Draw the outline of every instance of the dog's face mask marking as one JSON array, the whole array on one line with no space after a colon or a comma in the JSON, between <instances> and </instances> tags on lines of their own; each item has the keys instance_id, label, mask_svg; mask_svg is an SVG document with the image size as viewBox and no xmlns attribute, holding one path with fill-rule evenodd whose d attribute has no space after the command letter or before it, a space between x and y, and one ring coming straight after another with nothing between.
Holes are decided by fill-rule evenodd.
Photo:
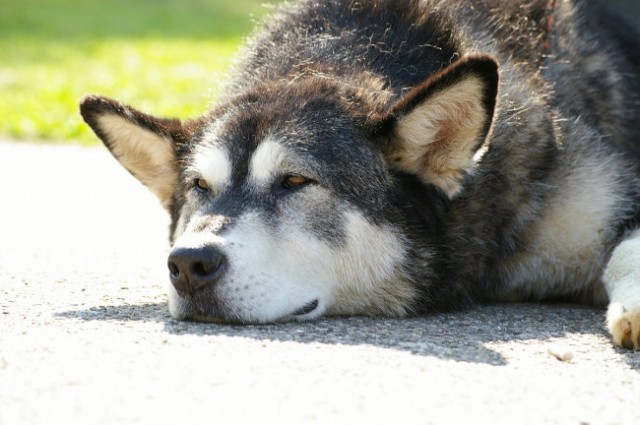
<instances>
[{"instance_id":1,"label":"dog's face mask marking","mask_svg":"<svg viewBox=\"0 0 640 425\"><path fill-rule=\"evenodd\" d=\"M189 168L187 175L193 176L194 182L187 182L195 185L202 191L208 191L219 192L231 183L232 162L228 150L220 146L204 147L198 150L193 163Z\"/></svg>"},{"instance_id":2,"label":"dog's face mask marking","mask_svg":"<svg viewBox=\"0 0 640 425\"><path fill-rule=\"evenodd\" d=\"M331 91L288 86L231 101L208 116L182 124L175 120L158 120L119 103L104 98L88 97L82 104L83 116L114 154L131 173L156 192L173 217L171 233L173 248L168 261L171 282L169 302L171 314L179 319L220 320L248 323L312 319L324 314L370 314L399 316L410 313L419 295L414 276L406 269L409 255L420 255L422 276L428 275L429 248L415 246L402 227L397 172L409 173L422 182L435 187L445 196L455 196L465 173L473 167L473 156L485 140L493 112L497 82L496 65L492 60L482 57L462 60L415 88L383 111L371 112L367 130L341 102L344 96L331 97Z\"/></svg>"},{"instance_id":3,"label":"dog's face mask marking","mask_svg":"<svg viewBox=\"0 0 640 425\"><path fill-rule=\"evenodd\" d=\"M239 124L234 116L219 125L215 133L205 133L206 146L201 145L184 159L188 164L181 179L185 195L174 234L175 240L169 263L174 283L170 293L170 307L173 317L203 320L220 319L243 322L262 322L313 319L325 313L347 314L367 311L373 313L402 314L389 298L411 298L414 294L408 287L386 292L377 289L392 281L406 250L398 231L389 224L376 224L341 192L355 176L378 175L377 179L387 179L381 159L372 148L368 153L367 165L347 173L331 166L336 160L313 151L318 135L302 136L285 128L264 135L255 147L240 146L234 130ZM187 261L183 257L194 251L209 251L204 257L194 255Z\"/></svg>"}]
</instances>

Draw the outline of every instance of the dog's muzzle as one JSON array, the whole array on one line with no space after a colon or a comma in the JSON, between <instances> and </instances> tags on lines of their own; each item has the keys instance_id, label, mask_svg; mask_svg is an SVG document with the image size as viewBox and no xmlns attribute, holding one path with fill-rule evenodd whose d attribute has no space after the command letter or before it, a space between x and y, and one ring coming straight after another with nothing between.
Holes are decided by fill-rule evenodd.
<instances>
[{"instance_id":1,"label":"dog's muzzle","mask_svg":"<svg viewBox=\"0 0 640 425\"><path fill-rule=\"evenodd\" d=\"M180 296L188 295L192 296L199 291L218 282L226 272L228 263L225 255L218 248L210 246L188 247L179 247L172 250L168 259L168 265L171 282Z\"/></svg>"}]
</instances>

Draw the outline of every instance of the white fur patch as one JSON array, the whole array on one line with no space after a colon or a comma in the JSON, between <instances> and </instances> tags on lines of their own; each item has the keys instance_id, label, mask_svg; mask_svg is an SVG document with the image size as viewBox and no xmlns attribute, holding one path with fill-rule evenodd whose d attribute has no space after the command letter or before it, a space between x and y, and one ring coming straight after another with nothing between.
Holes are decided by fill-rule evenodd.
<instances>
[{"instance_id":1,"label":"white fur patch","mask_svg":"<svg viewBox=\"0 0 640 425\"><path fill-rule=\"evenodd\" d=\"M609 262L603 277L610 300L607 316L607 326L616 344L631 348L640 349L640 231L637 231L616 247Z\"/></svg>"},{"instance_id":2,"label":"white fur patch","mask_svg":"<svg viewBox=\"0 0 640 425\"><path fill-rule=\"evenodd\" d=\"M506 267L505 273L509 276L510 287L525 298L533 297L539 299L552 296L583 294L585 302L604 304L608 301L601 282L601 274L609 253L603 250L609 236L606 231L620 200L617 189L619 173L615 161L594 157L584 160L563 176L556 176L557 180L562 182L563 186L548 202L545 212L529 233L532 239L530 249L516 257Z\"/></svg>"},{"instance_id":3,"label":"white fur patch","mask_svg":"<svg viewBox=\"0 0 640 425\"><path fill-rule=\"evenodd\" d=\"M249 170L249 178L256 186L261 186L270 182L276 172L285 168L288 164L288 160L290 154L286 147L283 146L272 138L266 138L258 147L253 154L250 161Z\"/></svg>"},{"instance_id":4,"label":"white fur patch","mask_svg":"<svg viewBox=\"0 0 640 425\"><path fill-rule=\"evenodd\" d=\"M334 304L329 309L332 314L383 314L401 317L409 312L405 309L417 295L412 285L394 278L399 266L404 263L406 251L403 241L398 237L398 232L388 227L372 225L362 215L355 213L347 213L345 217L347 236L346 243L343 249L334 251L327 258L329 262L328 267L334 273L335 284L333 292Z\"/></svg>"},{"instance_id":5,"label":"white fur patch","mask_svg":"<svg viewBox=\"0 0 640 425\"><path fill-rule=\"evenodd\" d=\"M194 160L190 168L190 171L200 176L213 188L218 189L230 183L232 170L232 163L227 149L219 145L208 145L197 150L194 156Z\"/></svg>"},{"instance_id":6,"label":"white fur patch","mask_svg":"<svg viewBox=\"0 0 640 425\"><path fill-rule=\"evenodd\" d=\"M98 125L105 134L112 152L125 168L133 174L157 196L166 208L177 181L177 174L175 166L175 154L170 140L155 133L136 125L117 115L111 114L106 114L98 117Z\"/></svg>"}]
</instances>

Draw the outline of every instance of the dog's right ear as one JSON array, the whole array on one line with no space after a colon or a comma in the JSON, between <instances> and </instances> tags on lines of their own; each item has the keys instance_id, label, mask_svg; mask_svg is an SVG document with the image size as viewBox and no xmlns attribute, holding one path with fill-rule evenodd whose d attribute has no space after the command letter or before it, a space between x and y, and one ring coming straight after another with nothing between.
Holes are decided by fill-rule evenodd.
<instances>
[{"instance_id":1,"label":"dog's right ear","mask_svg":"<svg viewBox=\"0 0 640 425\"><path fill-rule=\"evenodd\" d=\"M119 102L107 98L90 95L81 100L80 111L84 120L108 148L115 158L134 176L152 191L166 208L170 207L171 198L178 178L176 159L176 144L185 141L186 131L178 119L161 119L145 114Z\"/></svg>"},{"instance_id":2,"label":"dog's right ear","mask_svg":"<svg viewBox=\"0 0 640 425\"><path fill-rule=\"evenodd\" d=\"M402 96L389 110L381 126L391 133L387 154L393 166L417 176L425 183L433 184L450 198L460 192L464 176L474 167L474 157L487 138L491 126L497 99L499 77L497 61L487 55L470 55L451 64Z\"/></svg>"}]
</instances>

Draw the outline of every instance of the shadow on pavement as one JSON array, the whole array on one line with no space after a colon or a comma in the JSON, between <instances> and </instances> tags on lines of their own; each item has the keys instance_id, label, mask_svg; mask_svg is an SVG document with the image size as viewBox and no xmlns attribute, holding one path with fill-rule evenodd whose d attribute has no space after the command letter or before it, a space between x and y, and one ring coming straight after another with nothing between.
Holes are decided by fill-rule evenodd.
<instances>
[{"instance_id":1,"label":"shadow on pavement","mask_svg":"<svg viewBox=\"0 0 640 425\"><path fill-rule=\"evenodd\" d=\"M56 314L57 317L72 319L78 319L88 321L96 320L99 321L130 321L153 322L164 322L172 320L168 310L167 302L157 303L131 304L114 306L98 306L83 310L76 310L68 311Z\"/></svg>"},{"instance_id":2,"label":"shadow on pavement","mask_svg":"<svg viewBox=\"0 0 640 425\"><path fill-rule=\"evenodd\" d=\"M258 325L233 325L177 321L170 317L166 303L148 303L139 305L101 306L85 310L60 313L59 317L94 321L135 321L163 323L165 331L175 335L226 336L270 341L353 346L367 345L414 354L456 361L493 365L505 365L509 362L503 355L491 349L490 344L513 341L530 341L538 343L564 337L570 334L579 335L592 335L607 344L609 338L603 325L604 311L600 309L571 305L525 304L513 304L482 306L468 311L402 319L382 319L363 317L329 318L313 322ZM640 371L640 353L617 349L632 369Z\"/></svg>"}]
</instances>

